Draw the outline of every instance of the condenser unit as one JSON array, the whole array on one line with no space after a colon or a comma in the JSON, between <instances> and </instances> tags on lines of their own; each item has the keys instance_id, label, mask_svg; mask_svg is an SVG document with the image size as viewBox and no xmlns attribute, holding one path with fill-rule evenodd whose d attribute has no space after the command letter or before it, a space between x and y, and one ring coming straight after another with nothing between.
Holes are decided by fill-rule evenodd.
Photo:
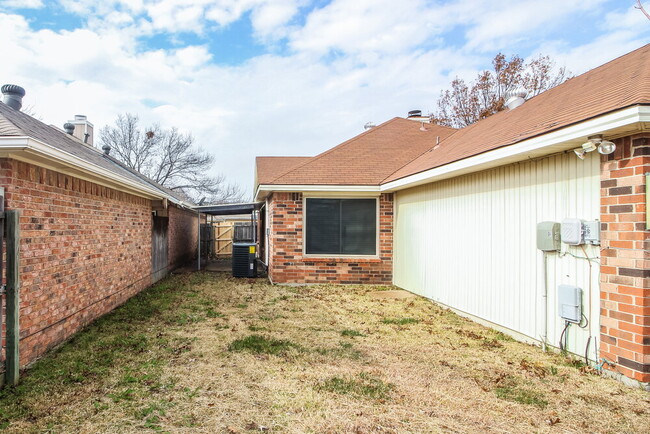
<instances>
[{"instance_id":1,"label":"condenser unit","mask_svg":"<svg viewBox=\"0 0 650 434\"><path fill-rule=\"evenodd\" d=\"M233 277L247 277L251 278L257 276L256 253L256 243L233 243L232 252L232 273Z\"/></svg>"}]
</instances>

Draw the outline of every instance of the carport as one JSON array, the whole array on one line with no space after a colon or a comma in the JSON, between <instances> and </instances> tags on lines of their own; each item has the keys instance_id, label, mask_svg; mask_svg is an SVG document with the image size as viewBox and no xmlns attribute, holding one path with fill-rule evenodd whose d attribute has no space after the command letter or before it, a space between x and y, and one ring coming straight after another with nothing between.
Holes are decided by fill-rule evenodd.
<instances>
[{"instance_id":1,"label":"carport","mask_svg":"<svg viewBox=\"0 0 650 434\"><path fill-rule=\"evenodd\" d=\"M198 233L198 238L197 269L202 270L202 260L206 262L206 266L209 258L205 257L202 259L201 221L205 219L205 225L211 225L217 216L233 216L237 215L244 216L249 216L252 229L252 240L257 246L257 260L267 267L262 260L266 248L265 241L265 237L259 237L265 228L264 215L261 211L265 205L264 202L247 202L249 203L208 205L197 206L193 208L198 214L198 220L199 224Z\"/></svg>"}]
</instances>

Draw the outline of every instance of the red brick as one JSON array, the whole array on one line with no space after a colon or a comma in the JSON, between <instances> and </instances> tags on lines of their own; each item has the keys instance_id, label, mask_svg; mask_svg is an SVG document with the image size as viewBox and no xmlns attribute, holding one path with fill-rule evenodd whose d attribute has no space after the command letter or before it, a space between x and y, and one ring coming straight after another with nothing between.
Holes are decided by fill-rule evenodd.
<instances>
[{"instance_id":1,"label":"red brick","mask_svg":"<svg viewBox=\"0 0 650 434\"><path fill-rule=\"evenodd\" d=\"M6 208L21 210L21 343L21 365L30 363L49 349L66 340L82 327L111 310L149 285L151 281L151 255L152 205L150 200L117 191L46 169L2 158L0 176L7 193ZM196 248L196 215L178 210L181 214L170 217L170 262L191 256ZM193 231L180 232L174 228L181 226L190 227L190 220Z\"/></svg>"},{"instance_id":2,"label":"red brick","mask_svg":"<svg viewBox=\"0 0 650 434\"><path fill-rule=\"evenodd\" d=\"M269 267L269 276L274 283L315 283L322 282L392 284L392 239L393 211L392 194L384 194L380 196L378 258L341 258L329 257L325 258L303 257L303 244L302 193L279 193L275 192L269 199L269 225L272 234L269 241L270 262ZM295 217L289 217L285 212L289 209L296 209Z\"/></svg>"},{"instance_id":3,"label":"red brick","mask_svg":"<svg viewBox=\"0 0 650 434\"><path fill-rule=\"evenodd\" d=\"M635 369L642 369L646 356L650 351L650 294L650 264L648 260L650 248L648 241L650 234L644 227L646 207L644 174L650 161L650 152L646 152L647 133L616 140L617 148L615 154L601 159L601 203L603 210L601 214L603 244L601 274L601 324L607 326L603 333L608 332L615 341L603 336L605 344L601 348L601 356L619 362L617 369L626 376L642 381L650 381L650 374Z\"/></svg>"}]
</instances>

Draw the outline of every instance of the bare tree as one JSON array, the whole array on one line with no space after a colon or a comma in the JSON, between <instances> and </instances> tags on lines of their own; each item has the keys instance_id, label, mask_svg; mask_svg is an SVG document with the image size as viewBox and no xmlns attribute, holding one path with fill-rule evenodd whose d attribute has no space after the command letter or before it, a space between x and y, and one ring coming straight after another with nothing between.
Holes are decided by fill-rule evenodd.
<instances>
[{"instance_id":1,"label":"bare tree","mask_svg":"<svg viewBox=\"0 0 650 434\"><path fill-rule=\"evenodd\" d=\"M564 67L556 70L554 62L547 56L539 56L526 63L517 55L512 56L509 61L503 53L498 53L492 61L493 70L485 70L479 73L476 80L468 85L463 79L457 78L451 82L451 88L442 92L438 101L438 109L432 116L433 121L442 125L462 128L500 111L505 108L505 98L507 93L521 87L527 91L529 98L560 84L572 76Z\"/></svg>"},{"instance_id":2,"label":"bare tree","mask_svg":"<svg viewBox=\"0 0 650 434\"><path fill-rule=\"evenodd\" d=\"M142 129L139 125L139 119L137 115L127 113L118 116L113 126L105 126L100 131L100 144L109 146L113 155L127 166L146 176L161 185L175 191L196 202L204 198L206 203L229 203L242 201L244 195L237 185L227 183L223 175L208 176L214 162L214 156L194 145L194 137L190 134L183 134L175 127L164 129L157 125Z\"/></svg>"},{"instance_id":3,"label":"bare tree","mask_svg":"<svg viewBox=\"0 0 650 434\"><path fill-rule=\"evenodd\" d=\"M641 0L637 0L637 6L635 6L635 8L641 10L644 15L650 20L650 15L645 9L641 2Z\"/></svg>"}]
</instances>

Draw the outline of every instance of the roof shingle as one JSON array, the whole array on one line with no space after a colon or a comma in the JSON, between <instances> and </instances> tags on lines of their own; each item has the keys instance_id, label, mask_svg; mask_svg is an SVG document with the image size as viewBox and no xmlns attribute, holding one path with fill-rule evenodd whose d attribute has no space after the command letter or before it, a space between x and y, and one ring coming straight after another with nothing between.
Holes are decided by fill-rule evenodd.
<instances>
[{"instance_id":1,"label":"roof shingle","mask_svg":"<svg viewBox=\"0 0 650 434\"><path fill-rule=\"evenodd\" d=\"M54 127L47 125L23 112L13 109L0 101L0 136L21 136L30 137L69 154L135 182L145 187L159 191L164 196L169 196L181 202L187 200L173 191L160 185L134 170L127 167L122 163L110 156L106 155L101 151Z\"/></svg>"},{"instance_id":2,"label":"roof shingle","mask_svg":"<svg viewBox=\"0 0 650 434\"><path fill-rule=\"evenodd\" d=\"M270 184L287 184L310 185L328 184L337 185L378 185L381 181L404 165L435 146L438 140L442 140L454 133L454 129L437 125L425 124L423 131L421 123L399 118L394 118L304 162L293 169L275 178Z\"/></svg>"},{"instance_id":3,"label":"roof shingle","mask_svg":"<svg viewBox=\"0 0 650 434\"><path fill-rule=\"evenodd\" d=\"M598 116L634 105L650 104L650 44L581 75L573 78L560 85L532 98L516 109L503 111L460 130L443 142L436 151L422 155L383 181L388 182L488 151L512 144Z\"/></svg>"},{"instance_id":4,"label":"roof shingle","mask_svg":"<svg viewBox=\"0 0 650 434\"><path fill-rule=\"evenodd\" d=\"M272 182L276 178L304 163L314 157L289 157L267 156L258 156L256 159L256 166L257 182L260 184L267 184Z\"/></svg>"},{"instance_id":5,"label":"roof shingle","mask_svg":"<svg viewBox=\"0 0 650 434\"><path fill-rule=\"evenodd\" d=\"M460 130L429 124L425 125L426 131L420 131L420 123L400 118L395 118L357 136L315 157L308 159L273 179L263 183L279 185L379 185L502 147L507 146L602 115L634 105L650 105L650 44L640 48L534 97L515 109L503 111ZM438 136L441 145L434 148ZM258 180L261 179L258 165Z\"/></svg>"}]
</instances>

